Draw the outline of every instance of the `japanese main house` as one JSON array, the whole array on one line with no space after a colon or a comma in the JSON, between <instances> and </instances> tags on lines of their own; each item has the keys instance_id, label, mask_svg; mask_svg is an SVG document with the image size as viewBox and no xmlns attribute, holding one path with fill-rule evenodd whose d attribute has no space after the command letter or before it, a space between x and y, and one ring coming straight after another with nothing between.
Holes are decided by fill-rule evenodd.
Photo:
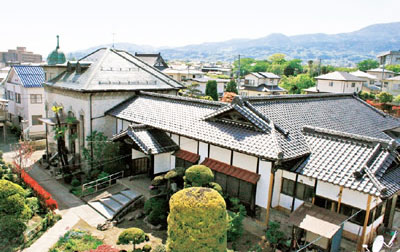
<instances>
[{"instance_id":1,"label":"japanese main house","mask_svg":"<svg viewBox=\"0 0 400 252\"><path fill-rule=\"evenodd\" d=\"M204 164L215 172L215 180L222 186L225 193L231 196L238 197L259 220L268 221L271 208L291 213L290 219L298 231L306 231L308 242L319 236L325 237L317 242L318 246L335 250L342 236L358 242L358 248L372 240L378 226L391 227L398 193L400 189L400 172L398 154L399 145L396 138L400 132L400 121L372 107L352 94L285 95L241 98L237 95L231 104L139 91L135 95L106 112L107 130L113 134L113 140L123 142L125 151L132 149L131 166L133 173L145 172L153 176L177 167L188 167L194 164ZM134 162L145 159L149 162ZM149 164L144 167L136 164Z\"/></svg>"}]
</instances>

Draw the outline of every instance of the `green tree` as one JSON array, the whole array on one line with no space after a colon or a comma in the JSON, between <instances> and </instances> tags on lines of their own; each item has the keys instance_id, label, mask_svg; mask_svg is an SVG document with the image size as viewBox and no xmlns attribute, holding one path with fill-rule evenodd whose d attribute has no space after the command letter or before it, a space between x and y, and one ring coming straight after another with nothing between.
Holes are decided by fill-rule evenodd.
<instances>
[{"instance_id":1,"label":"green tree","mask_svg":"<svg viewBox=\"0 0 400 252\"><path fill-rule=\"evenodd\" d=\"M121 233L118 238L118 244L133 244L133 251L136 251L136 245L141 243L147 240L149 238L148 237L144 232L142 229L136 228L128 228Z\"/></svg>"},{"instance_id":2,"label":"green tree","mask_svg":"<svg viewBox=\"0 0 400 252\"><path fill-rule=\"evenodd\" d=\"M285 234L285 233L280 230L280 224L277 222L269 222L268 228L266 232L266 237L270 244L274 249L280 244L284 244Z\"/></svg>"},{"instance_id":3,"label":"green tree","mask_svg":"<svg viewBox=\"0 0 400 252\"><path fill-rule=\"evenodd\" d=\"M282 64L286 62L285 57L286 59L286 55L281 53L276 53L274 54L270 56L269 56L268 60L272 62L272 64Z\"/></svg>"},{"instance_id":4,"label":"green tree","mask_svg":"<svg viewBox=\"0 0 400 252\"><path fill-rule=\"evenodd\" d=\"M235 81L233 80L232 80L229 82L228 83L226 87L226 90L224 91L228 92L232 92L238 94L237 85Z\"/></svg>"},{"instance_id":5,"label":"green tree","mask_svg":"<svg viewBox=\"0 0 400 252\"><path fill-rule=\"evenodd\" d=\"M266 72L269 67L272 64L266 60L259 60L261 61L256 61L255 65L254 62L252 66L251 68L251 72Z\"/></svg>"},{"instance_id":6,"label":"green tree","mask_svg":"<svg viewBox=\"0 0 400 252\"><path fill-rule=\"evenodd\" d=\"M209 80L206 85L205 95L213 98L213 100L217 101L218 99L217 86L217 82L214 80Z\"/></svg>"},{"instance_id":7,"label":"green tree","mask_svg":"<svg viewBox=\"0 0 400 252\"><path fill-rule=\"evenodd\" d=\"M392 71L396 73L399 73L400 71L400 64L395 64L397 65L388 65L384 68L391 71Z\"/></svg>"},{"instance_id":8,"label":"green tree","mask_svg":"<svg viewBox=\"0 0 400 252\"><path fill-rule=\"evenodd\" d=\"M187 95L192 96L190 97L195 97L201 95L202 93L200 89L199 88L200 84L196 83L192 83L186 86L187 87L186 91Z\"/></svg>"},{"instance_id":9,"label":"green tree","mask_svg":"<svg viewBox=\"0 0 400 252\"><path fill-rule=\"evenodd\" d=\"M252 71L252 66L255 62L256 64L256 60L252 58L241 58L240 63L240 76L242 76L246 75ZM238 60L235 60L233 64L234 65L233 69L233 73L236 74L238 70L239 62Z\"/></svg>"},{"instance_id":10,"label":"green tree","mask_svg":"<svg viewBox=\"0 0 400 252\"><path fill-rule=\"evenodd\" d=\"M297 76L295 75L299 74L303 72L302 60L298 59L294 59L289 61L288 61L284 63L284 69L283 71L284 75L289 76L293 76L291 75Z\"/></svg>"},{"instance_id":11,"label":"green tree","mask_svg":"<svg viewBox=\"0 0 400 252\"><path fill-rule=\"evenodd\" d=\"M398 95L394 98L393 102L397 103L398 105L400 102L400 95Z\"/></svg>"},{"instance_id":12,"label":"green tree","mask_svg":"<svg viewBox=\"0 0 400 252\"><path fill-rule=\"evenodd\" d=\"M361 61L358 63L357 64L358 69L362 71L367 71L367 70L379 67L379 62L375 60L371 59L368 59Z\"/></svg>"},{"instance_id":13,"label":"green tree","mask_svg":"<svg viewBox=\"0 0 400 252\"><path fill-rule=\"evenodd\" d=\"M283 76L281 80L279 85L284 88L291 94L298 94L302 93L302 90L311 87L315 86L315 82L313 78L312 78L307 74L300 74L296 76L292 76L286 77L288 76Z\"/></svg>"},{"instance_id":14,"label":"green tree","mask_svg":"<svg viewBox=\"0 0 400 252\"><path fill-rule=\"evenodd\" d=\"M393 95L387 92L383 92L379 93L376 97L380 100L378 101L385 104L391 102L392 102L393 98Z\"/></svg>"}]
</instances>

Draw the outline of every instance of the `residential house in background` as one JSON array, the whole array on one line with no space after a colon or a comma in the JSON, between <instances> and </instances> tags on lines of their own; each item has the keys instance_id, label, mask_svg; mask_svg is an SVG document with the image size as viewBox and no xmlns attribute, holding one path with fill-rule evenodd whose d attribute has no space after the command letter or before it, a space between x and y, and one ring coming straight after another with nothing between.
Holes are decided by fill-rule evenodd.
<instances>
[{"instance_id":1,"label":"residential house in background","mask_svg":"<svg viewBox=\"0 0 400 252\"><path fill-rule=\"evenodd\" d=\"M280 80L280 76L273 73L265 72L254 72L247 74L244 78L244 83L240 85L239 90L239 94L243 96L254 96L267 95L284 94L288 91L278 86Z\"/></svg>"},{"instance_id":2,"label":"residential house in background","mask_svg":"<svg viewBox=\"0 0 400 252\"><path fill-rule=\"evenodd\" d=\"M226 75L226 76L230 77L232 73L232 69L231 68L227 68L219 65L203 65L201 68L201 70L202 72L209 73L217 75Z\"/></svg>"},{"instance_id":3,"label":"residential house in background","mask_svg":"<svg viewBox=\"0 0 400 252\"><path fill-rule=\"evenodd\" d=\"M395 96L400 95L400 76L396 76L384 80L384 84L382 88L382 91L390 93Z\"/></svg>"},{"instance_id":4,"label":"residential house in background","mask_svg":"<svg viewBox=\"0 0 400 252\"><path fill-rule=\"evenodd\" d=\"M303 90L308 93L314 93L318 92L327 93L359 93L362 89L364 80L351 74L344 72L335 71L327 74L321 75L314 78L317 80L316 86L311 88Z\"/></svg>"},{"instance_id":5,"label":"residential house in background","mask_svg":"<svg viewBox=\"0 0 400 252\"><path fill-rule=\"evenodd\" d=\"M377 93L380 92L380 88L379 87L375 85L377 81L377 77L374 75L369 74L365 72L358 70L354 72L350 72L350 74L355 76L359 78L364 80L363 84L362 91Z\"/></svg>"},{"instance_id":6,"label":"residential house in background","mask_svg":"<svg viewBox=\"0 0 400 252\"><path fill-rule=\"evenodd\" d=\"M205 74L205 73L199 70L191 69L189 67L187 68L178 68L180 69L174 68L168 68L163 70L162 72L175 80L181 82L185 82L192 79L199 78L204 78Z\"/></svg>"},{"instance_id":7,"label":"residential house in background","mask_svg":"<svg viewBox=\"0 0 400 252\"><path fill-rule=\"evenodd\" d=\"M145 90L176 95L179 90L185 87L181 84L135 56L125 51L108 48L101 48L75 61L71 61L64 64L57 64L45 66L45 71L48 76L50 72L57 75L52 78L48 78L44 84L46 95L46 117L43 121L50 126L55 124L54 114L51 110L52 106L62 106L62 123L69 122L66 137L67 146L71 153L80 154L83 147L88 145L86 138L94 131L105 132L110 138L112 133L107 130L116 126L122 130L123 125L109 125L116 122L104 117L104 112L119 103L129 98L139 90ZM56 149L55 142L52 135L51 127L48 127L48 133L49 153L54 153ZM77 136L71 139L72 135Z\"/></svg>"},{"instance_id":8,"label":"residential house in background","mask_svg":"<svg viewBox=\"0 0 400 252\"><path fill-rule=\"evenodd\" d=\"M26 136L33 138L45 137L45 125L39 120L45 116L44 89L42 84L45 79L45 74L43 69L41 66L21 65L16 65L11 67L10 71L5 81L5 90L6 98L8 101L8 119L14 124L20 126Z\"/></svg>"},{"instance_id":9,"label":"residential house in background","mask_svg":"<svg viewBox=\"0 0 400 252\"><path fill-rule=\"evenodd\" d=\"M15 49L10 49L6 52L0 52L0 62L8 64L32 63L41 63L42 61L42 56L39 54L35 54L32 52L26 50L26 47L18 47Z\"/></svg>"},{"instance_id":10,"label":"residential house in background","mask_svg":"<svg viewBox=\"0 0 400 252\"><path fill-rule=\"evenodd\" d=\"M380 63L380 64L389 65L400 64L400 50L398 51L390 51L379 54L377 57Z\"/></svg>"},{"instance_id":11,"label":"residential house in background","mask_svg":"<svg viewBox=\"0 0 400 252\"><path fill-rule=\"evenodd\" d=\"M382 80L386 80L386 79L394 77L394 72L389 70L380 68L375 68L377 69L372 69L365 71L369 74L374 75L377 79L377 83L375 84L381 86Z\"/></svg>"},{"instance_id":12,"label":"residential house in background","mask_svg":"<svg viewBox=\"0 0 400 252\"><path fill-rule=\"evenodd\" d=\"M227 84L230 80L231 79L219 79L211 78L207 76L202 77L204 78L193 78L191 79L186 82L187 83L186 85L194 84L198 84L199 85L197 89L203 94L205 94L206 86L208 81L213 80L217 82L217 90L218 96L223 96L223 94Z\"/></svg>"},{"instance_id":13,"label":"residential house in background","mask_svg":"<svg viewBox=\"0 0 400 252\"><path fill-rule=\"evenodd\" d=\"M358 242L360 246L372 240L377 227L383 225L390 227L393 221L394 209L400 187L400 169L397 161L399 146L391 136L400 134L400 121L377 110L352 94L328 94L245 97L236 96L231 104L140 91L131 98L106 112L107 120L111 120L109 129L114 135L113 140L122 142L125 153L132 153L130 160L149 160L144 167L129 165L131 174L145 173L153 176L177 167L188 167L194 164L204 164L213 170L216 182L221 185L225 194L239 198L246 206L250 215L268 223L271 208L289 213L296 231L305 229L307 242L313 235L324 236L318 245L325 250L335 234ZM333 228L329 235L313 227L326 224ZM352 215L356 215L342 225L340 220L345 220Z\"/></svg>"},{"instance_id":14,"label":"residential house in background","mask_svg":"<svg viewBox=\"0 0 400 252\"><path fill-rule=\"evenodd\" d=\"M135 52L135 56L148 64L156 68L161 71L167 68L169 67L162 57L160 53L156 54L155 54L136 53Z\"/></svg>"}]
</instances>

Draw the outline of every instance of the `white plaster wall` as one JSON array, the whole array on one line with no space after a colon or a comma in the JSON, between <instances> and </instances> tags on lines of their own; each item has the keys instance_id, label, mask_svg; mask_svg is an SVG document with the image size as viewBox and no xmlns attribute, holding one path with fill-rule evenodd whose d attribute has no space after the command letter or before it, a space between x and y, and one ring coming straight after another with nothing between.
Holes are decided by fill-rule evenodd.
<instances>
[{"instance_id":1,"label":"white plaster wall","mask_svg":"<svg viewBox=\"0 0 400 252\"><path fill-rule=\"evenodd\" d=\"M142 152L138 151L134 149L132 149L132 159L142 158L148 156Z\"/></svg>"},{"instance_id":2,"label":"white plaster wall","mask_svg":"<svg viewBox=\"0 0 400 252\"><path fill-rule=\"evenodd\" d=\"M286 195L281 193L280 195L279 206L283 207L290 210L292 205L293 197Z\"/></svg>"},{"instance_id":3,"label":"white plaster wall","mask_svg":"<svg viewBox=\"0 0 400 252\"><path fill-rule=\"evenodd\" d=\"M216 146L212 145L210 145L210 158L223 162L227 164L230 164L231 152L230 150Z\"/></svg>"},{"instance_id":4,"label":"white plaster wall","mask_svg":"<svg viewBox=\"0 0 400 252\"><path fill-rule=\"evenodd\" d=\"M329 183L318 180L320 181L317 182L316 195L326 198L336 201L338 200L340 191L340 187Z\"/></svg>"},{"instance_id":5,"label":"white plaster wall","mask_svg":"<svg viewBox=\"0 0 400 252\"><path fill-rule=\"evenodd\" d=\"M323 80L317 80L317 88L322 92L342 93L343 93L343 82L341 81ZM333 86L329 86L330 81L331 82L333 82Z\"/></svg>"},{"instance_id":6,"label":"white plaster wall","mask_svg":"<svg viewBox=\"0 0 400 252\"><path fill-rule=\"evenodd\" d=\"M170 162L170 168L173 169L176 167L176 157L173 155L171 155Z\"/></svg>"},{"instance_id":7,"label":"white plaster wall","mask_svg":"<svg viewBox=\"0 0 400 252\"><path fill-rule=\"evenodd\" d=\"M123 120L122 119L118 119L117 117L117 134L121 132L123 129Z\"/></svg>"},{"instance_id":8,"label":"white plaster wall","mask_svg":"<svg viewBox=\"0 0 400 252\"><path fill-rule=\"evenodd\" d=\"M295 199L294 210L294 211L304 203L304 201L299 199Z\"/></svg>"},{"instance_id":9,"label":"white plaster wall","mask_svg":"<svg viewBox=\"0 0 400 252\"><path fill-rule=\"evenodd\" d=\"M357 234L361 235L362 233L362 231L363 227L353 223L349 222L345 222L344 225L343 230L344 228L344 230L357 235Z\"/></svg>"},{"instance_id":10,"label":"white plaster wall","mask_svg":"<svg viewBox=\"0 0 400 252\"><path fill-rule=\"evenodd\" d=\"M197 141L181 136L180 143L180 148L187 151L197 154Z\"/></svg>"},{"instance_id":11,"label":"white plaster wall","mask_svg":"<svg viewBox=\"0 0 400 252\"><path fill-rule=\"evenodd\" d=\"M171 138L178 146L179 144L179 136L174 134L171 134Z\"/></svg>"},{"instance_id":12,"label":"white plaster wall","mask_svg":"<svg viewBox=\"0 0 400 252\"><path fill-rule=\"evenodd\" d=\"M270 179L271 173L272 163L267 161L264 161L260 160L259 165L259 170L260 178L257 184L256 193L256 197L255 204L258 206L265 208L269 205L268 199L270 183Z\"/></svg>"},{"instance_id":13,"label":"white plaster wall","mask_svg":"<svg viewBox=\"0 0 400 252\"><path fill-rule=\"evenodd\" d=\"M273 191L272 203L272 207L277 207L279 204L280 193L282 180L282 170L279 170L275 172L274 182Z\"/></svg>"},{"instance_id":14,"label":"white plaster wall","mask_svg":"<svg viewBox=\"0 0 400 252\"><path fill-rule=\"evenodd\" d=\"M298 178L298 182L304 184L314 187L315 183L315 179L313 178L308 177L301 175L299 175Z\"/></svg>"},{"instance_id":15,"label":"white plaster wall","mask_svg":"<svg viewBox=\"0 0 400 252\"><path fill-rule=\"evenodd\" d=\"M256 173L257 169L257 157L252 156L244 154L237 152L234 151L233 154L233 166L234 166Z\"/></svg>"},{"instance_id":16,"label":"white plaster wall","mask_svg":"<svg viewBox=\"0 0 400 252\"><path fill-rule=\"evenodd\" d=\"M200 158L199 163L203 162L206 157L208 157L208 144L200 141L199 144L199 152Z\"/></svg>"},{"instance_id":17,"label":"white plaster wall","mask_svg":"<svg viewBox=\"0 0 400 252\"><path fill-rule=\"evenodd\" d=\"M283 172L282 177L292 180L294 180L295 182L296 178L296 174L285 170L283 170Z\"/></svg>"},{"instance_id":18,"label":"white plaster wall","mask_svg":"<svg viewBox=\"0 0 400 252\"><path fill-rule=\"evenodd\" d=\"M45 100L44 88L42 87L40 88L21 88L21 100L22 98L21 104L23 105L25 113L26 118L25 119L29 121L29 126L31 126L30 131L31 134L45 133L45 126L44 124L38 125L32 125L32 116L35 115L40 115L43 119L45 116ZM40 94L42 97L42 103L38 104L32 104L30 98L31 93L32 94Z\"/></svg>"},{"instance_id":19,"label":"white plaster wall","mask_svg":"<svg viewBox=\"0 0 400 252\"><path fill-rule=\"evenodd\" d=\"M168 153L164 153L156 155L154 155L154 174L156 174L169 171L171 168L171 156L172 152Z\"/></svg>"},{"instance_id":20,"label":"white plaster wall","mask_svg":"<svg viewBox=\"0 0 400 252\"><path fill-rule=\"evenodd\" d=\"M361 209L366 210L367 208L368 195L357 191L345 188L343 190L341 202L344 204L348 205ZM371 203L371 210L372 208L373 207Z\"/></svg>"}]
</instances>

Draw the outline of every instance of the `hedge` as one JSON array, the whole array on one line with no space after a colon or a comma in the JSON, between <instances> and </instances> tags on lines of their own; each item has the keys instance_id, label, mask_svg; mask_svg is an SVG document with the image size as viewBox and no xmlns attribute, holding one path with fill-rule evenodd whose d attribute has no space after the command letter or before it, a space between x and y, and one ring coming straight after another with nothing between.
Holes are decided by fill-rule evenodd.
<instances>
[{"instance_id":1,"label":"hedge","mask_svg":"<svg viewBox=\"0 0 400 252\"><path fill-rule=\"evenodd\" d=\"M227 235L228 221L225 201L219 193L213 189L200 187L193 187L184 189L174 194L170 200L170 213L168 217L168 229L167 252L184 252L189 251L206 252L210 251L221 252L225 252L227 245Z\"/></svg>"}]
</instances>

